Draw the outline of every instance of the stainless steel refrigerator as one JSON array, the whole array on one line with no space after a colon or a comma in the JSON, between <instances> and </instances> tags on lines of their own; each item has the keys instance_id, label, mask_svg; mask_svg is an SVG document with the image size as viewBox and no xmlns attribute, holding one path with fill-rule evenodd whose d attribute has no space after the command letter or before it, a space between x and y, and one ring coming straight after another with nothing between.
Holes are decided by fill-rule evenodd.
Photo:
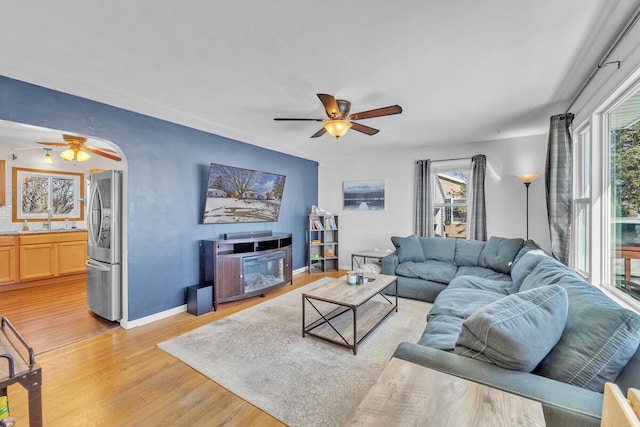
<instances>
[{"instance_id":1,"label":"stainless steel refrigerator","mask_svg":"<svg viewBox=\"0 0 640 427\"><path fill-rule=\"evenodd\" d=\"M122 211L122 172L115 169L89 174L89 200L87 216L88 238L87 285L87 300L89 309L103 318L114 321L122 319L122 275L121 271Z\"/></svg>"}]
</instances>

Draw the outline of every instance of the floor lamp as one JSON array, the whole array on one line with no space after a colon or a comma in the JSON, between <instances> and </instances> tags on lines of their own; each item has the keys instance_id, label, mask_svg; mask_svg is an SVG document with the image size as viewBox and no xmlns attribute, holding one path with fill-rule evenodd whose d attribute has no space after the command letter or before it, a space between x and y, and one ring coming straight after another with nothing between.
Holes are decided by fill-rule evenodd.
<instances>
[{"instance_id":1,"label":"floor lamp","mask_svg":"<svg viewBox=\"0 0 640 427\"><path fill-rule=\"evenodd\" d=\"M521 174L517 176L522 182L526 188L526 235L527 241L529 238L529 187L532 182L536 180L539 175L530 173L528 174Z\"/></svg>"}]
</instances>

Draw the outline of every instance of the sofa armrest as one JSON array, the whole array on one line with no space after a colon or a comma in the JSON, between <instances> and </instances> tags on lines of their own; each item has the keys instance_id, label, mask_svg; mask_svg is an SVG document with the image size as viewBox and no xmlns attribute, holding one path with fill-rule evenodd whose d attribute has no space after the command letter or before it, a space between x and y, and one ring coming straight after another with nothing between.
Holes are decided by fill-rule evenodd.
<instances>
[{"instance_id":1,"label":"sofa armrest","mask_svg":"<svg viewBox=\"0 0 640 427\"><path fill-rule=\"evenodd\" d=\"M398 255L394 252L382 258L382 274L389 275L395 275L395 270L399 263Z\"/></svg>"},{"instance_id":2,"label":"sofa armrest","mask_svg":"<svg viewBox=\"0 0 640 427\"><path fill-rule=\"evenodd\" d=\"M599 426L603 399L603 394L530 373L505 369L494 365L456 354L408 342L403 342L397 348L393 356L405 360L436 370L534 400L542 403L547 427L558 426Z\"/></svg>"}]
</instances>

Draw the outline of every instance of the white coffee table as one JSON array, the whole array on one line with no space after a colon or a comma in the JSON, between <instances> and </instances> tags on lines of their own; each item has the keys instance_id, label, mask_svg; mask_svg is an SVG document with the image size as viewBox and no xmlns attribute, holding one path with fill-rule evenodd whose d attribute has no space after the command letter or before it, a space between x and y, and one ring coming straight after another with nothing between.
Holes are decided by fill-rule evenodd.
<instances>
[{"instance_id":1,"label":"white coffee table","mask_svg":"<svg viewBox=\"0 0 640 427\"><path fill-rule=\"evenodd\" d=\"M345 276L331 281L302 295L302 337L309 335L344 346L352 350L355 356L357 352L358 344L364 339L392 312L398 310L397 283L397 277L393 276L377 274L368 274L364 277L374 280L361 285L349 285ZM391 284L395 284L395 300L391 300L381 292ZM312 308L311 313L318 314L307 325L307 304Z\"/></svg>"}]
</instances>

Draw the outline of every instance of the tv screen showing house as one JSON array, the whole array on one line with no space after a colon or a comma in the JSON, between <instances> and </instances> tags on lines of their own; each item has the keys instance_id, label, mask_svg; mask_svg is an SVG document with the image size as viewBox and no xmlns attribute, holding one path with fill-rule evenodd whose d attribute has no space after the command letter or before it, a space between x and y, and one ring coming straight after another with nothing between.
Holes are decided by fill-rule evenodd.
<instances>
[{"instance_id":1,"label":"tv screen showing house","mask_svg":"<svg viewBox=\"0 0 640 427\"><path fill-rule=\"evenodd\" d=\"M278 220L286 176L277 174L219 164L211 163L209 171L203 217L203 224L274 222Z\"/></svg>"}]
</instances>

